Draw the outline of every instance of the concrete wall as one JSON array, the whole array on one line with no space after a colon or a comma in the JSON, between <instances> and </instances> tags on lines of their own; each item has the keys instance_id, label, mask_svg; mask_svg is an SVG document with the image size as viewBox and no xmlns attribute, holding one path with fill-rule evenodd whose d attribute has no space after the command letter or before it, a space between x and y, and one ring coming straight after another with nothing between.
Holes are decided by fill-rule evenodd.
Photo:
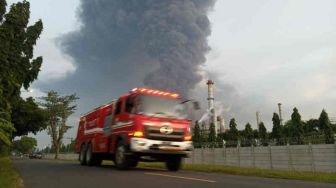
<instances>
[{"instance_id":1,"label":"concrete wall","mask_svg":"<svg viewBox=\"0 0 336 188\"><path fill-rule=\"evenodd\" d=\"M78 160L78 154L72 153L62 153L60 154L59 155L59 159L70 160ZM54 159L55 155L56 154L51 153L50 154L46 154L45 153L44 158L49 159Z\"/></svg>"},{"instance_id":2,"label":"concrete wall","mask_svg":"<svg viewBox=\"0 0 336 188\"><path fill-rule=\"evenodd\" d=\"M185 159L186 163L193 164L211 164L226 165L244 167L251 167L267 169L293 170L297 171L328 172L336 172L336 144L322 144L320 145L298 145L278 146L256 147L219 148L197 148L193 151L191 158Z\"/></svg>"},{"instance_id":3,"label":"concrete wall","mask_svg":"<svg viewBox=\"0 0 336 188\"><path fill-rule=\"evenodd\" d=\"M248 147L226 148L196 148L192 153L191 157L186 159L185 162L191 164L211 164L226 165L242 167L250 167L268 169L290 170L301 171L324 172L336 172L336 144L323 144L319 145L295 145L279 146L257 147ZM78 160L78 154L71 153L69 154L59 154L59 159L74 160ZM53 159L55 154L46 154L45 158Z\"/></svg>"}]
</instances>

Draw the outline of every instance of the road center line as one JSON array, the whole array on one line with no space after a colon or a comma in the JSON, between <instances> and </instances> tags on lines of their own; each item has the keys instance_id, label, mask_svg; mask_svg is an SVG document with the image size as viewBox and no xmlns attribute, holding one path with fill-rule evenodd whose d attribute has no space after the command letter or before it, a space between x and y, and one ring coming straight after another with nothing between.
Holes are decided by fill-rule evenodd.
<instances>
[{"instance_id":1,"label":"road center line","mask_svg":"<svg viewBox=\"0 0 336 188\"><path fill-rule=\"evenodd\" d=\"M148 175L159 176L168 177L172 178L183 179L188 180L199 181L211 183L215 183L216 181L204 179L201 179L189 177L177 176L165 174L157 173L144 173Z\"/></svg>"}]
</instances>

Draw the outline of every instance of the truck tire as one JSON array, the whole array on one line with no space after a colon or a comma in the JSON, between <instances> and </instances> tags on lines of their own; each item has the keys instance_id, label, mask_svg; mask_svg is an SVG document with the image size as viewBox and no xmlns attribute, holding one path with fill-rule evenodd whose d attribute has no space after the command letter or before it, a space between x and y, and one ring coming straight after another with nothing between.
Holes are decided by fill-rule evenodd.
<instances>
[{"instance_id":1,"label":"truck tire","mask_svg":"<svg viewBox=\"0 0 336 188\"><path fill-rule=\"evenodd\" d=\"M79 159L79 161L81 165L86 165L86 153L85 144L82 144L80 148Z\"/></svg>"},{"instance_id":2,"label":"truck tire","mask_svg":"<svg viewBox=\"0 0 336 188\"><path fill-rule=\"evenodd\" d=\"M127 156L126 154L127 150L125 146L122 142L119 142L117 146L117 148L115 154L115 166L120 170L127 170L130 166L130 161L129 161Z\"/></svg>"},{"instance_id":3,"label":"truck tire","mask_svg":"<svg viewBox=\"0 0 336 188\"><path fill-rule=\"evenodd\" d=\"M168 158L166 161L166 168L170 171L178 171L181 167L182 162L182 158L179 156L175 156Z\"/></svg>"},{"instance_id":4,"label":"truck tire","mask_svg":"<svg viewBox=\"0 0 336 188\"><path fill-rule=\"evenodd\" d=\"M92 146L91 142L87 144L86 151L86 156L85 154L86 158L85 156L86 160L86 164L89 166L93 166L94 164L93 165L94 159L94 155L92 151Z\"/></svg>"},{"instance_id":5,"label":"truck tire","mask_svg":"<svg viewBox=\"0 0 336 188\"><path fill-rule=\"evenodd\" d=\"M86 164L89 166L100 166L102 162L102 161L101 157L94 153L93 152L92 144L90 142L87 146L86 153Z\"/></svg>"}]
</instances>

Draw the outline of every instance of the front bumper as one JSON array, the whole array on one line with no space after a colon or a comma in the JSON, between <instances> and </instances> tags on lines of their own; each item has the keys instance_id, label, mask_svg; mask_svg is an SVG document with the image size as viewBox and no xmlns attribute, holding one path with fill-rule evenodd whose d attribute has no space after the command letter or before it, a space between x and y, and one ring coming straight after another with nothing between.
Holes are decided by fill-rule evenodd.
<instances>
[{"instance_id":1,"label":"front bumper","mask_svg":"<svg viewBox=\"0 0 336 188\"><path fill-rule=\"evenodd\" d=\"M192 150L193 150L193 146L191 141L176 142L170 141L166 141L154 140L143 138L131 138L130 147L131 151L133 152L145 154L176 154L186 156L186 157L190 155Z\"/></svg>"}]
</instances>

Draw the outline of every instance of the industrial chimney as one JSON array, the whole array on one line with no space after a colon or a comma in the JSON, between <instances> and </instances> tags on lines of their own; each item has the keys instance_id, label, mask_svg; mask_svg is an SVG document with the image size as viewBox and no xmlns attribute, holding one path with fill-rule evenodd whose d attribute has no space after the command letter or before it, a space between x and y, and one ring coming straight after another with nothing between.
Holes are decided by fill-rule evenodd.
<instances>
[{"instance_id":1,"label":"industrial chimney","mask_svg":"<svg viewBox=\"0 0 336 188\"><path fill-rule=\"evenodd\" d=\"M208 107L211 113L211 118L210 123L214 123L215 129L215 133L217 136L217 131L218 129L216 117L217 117L216 114L214 104L214 92L213 88L214 82L212 80L208 80L207 82L208 88Z\"/></svg>"},{"instance_id":2,"label":"industrial chimney","mask_svg":"<svg viewBox=\"0 0 336 188\"><path fill-rule=\"evenodd\" d=\"M225 121L223 116L217 116L217 121L218 129L219 133L224 133L225 131Z\"/></svg>"},{"instance_id":3,"label":"industrial chimney","mask_svg":"<svg viewBox=\"0 0 336 188\"><path fill-rule=\"evenodd\" d=\"M283 104L279 103L278 102L279 115L280 121L280 125L284 125L282 123L282 112L281 105Z\"/></svg>"},{"instance_id":4,"label":"industrial chimney","mask_svg":"<svg viewBox=\"0 0 336 188\"><path fill-rule=\"evenodd\" d=\"M257 123L257 127L259 127L259 125L261 122L261 115L259 111L257 111L256 114Z\"/></svg>"}]
</instances>

